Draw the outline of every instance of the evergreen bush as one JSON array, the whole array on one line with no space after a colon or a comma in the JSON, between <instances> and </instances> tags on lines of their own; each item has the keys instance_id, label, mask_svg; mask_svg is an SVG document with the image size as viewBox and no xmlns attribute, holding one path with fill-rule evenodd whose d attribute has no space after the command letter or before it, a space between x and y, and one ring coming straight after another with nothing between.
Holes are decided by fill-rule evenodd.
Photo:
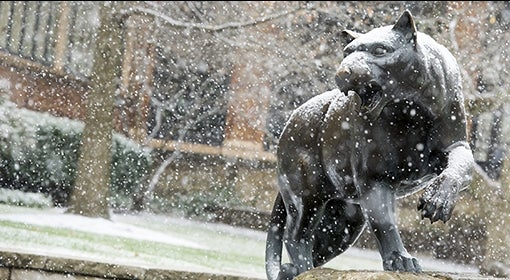
<instances>
[{"instance_id":1,"label":"evergreen bush","mask_svg":"<svg viewBox=\"0 0 510 280\"><path fill-rule=\"evenodd\" d=\"M58 206L65 206L74 183L76 172L81 137L84 126L83 122L66 118L53 116L47 113L37 112L17 107L4 96L0 100L0 187L29 192L38 192L50 195L54 204ZM151 154L149 149L143 147L122 135L114 133L113 137L112 150L111 180L110 184L112 207L120 207L130 203L133 192L137 190L139 182L148 170L151 163Z\"/></svg>"}]
</instances>

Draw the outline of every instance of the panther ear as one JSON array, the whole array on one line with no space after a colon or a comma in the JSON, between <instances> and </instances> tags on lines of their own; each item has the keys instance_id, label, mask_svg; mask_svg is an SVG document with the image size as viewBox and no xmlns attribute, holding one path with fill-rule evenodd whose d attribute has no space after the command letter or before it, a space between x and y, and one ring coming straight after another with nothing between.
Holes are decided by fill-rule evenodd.
<instances>
[{"instance_id":1,"label":"panther ear","mask_svg":"<svg viewBox=\"0 0 510 280\"><path fill-rule=\"evenodd\" d=\"M409 41L413 41L415 47L416 47L417 39L417 31L413 17L410 11L406 10L400 17L395 24L392 29L401 33L404 34L405 38Z\"/></svg>"},{"instance_id":2,"label":"panther ear","mask_svg":"<svg viewBox=\"0 0 510 280\"><path fill-rule=\"evenodd\" d=\"M342 33L343 38L345 46L351 42L355 39L362 35L361 33L358 33L354 31L348 30L343 30Z\"/></svg>"}]
</instances>

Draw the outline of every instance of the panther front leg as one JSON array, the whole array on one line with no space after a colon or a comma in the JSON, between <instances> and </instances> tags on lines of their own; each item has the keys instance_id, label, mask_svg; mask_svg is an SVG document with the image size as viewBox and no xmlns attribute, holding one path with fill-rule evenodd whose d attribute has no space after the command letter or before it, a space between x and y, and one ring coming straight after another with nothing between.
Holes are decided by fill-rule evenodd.
<instances>
[{"instance_id":1,"label":"panther front leg","mask_svg":"<svg viewBox=\"0 0 510 280\"><path fill-rule=\"evenodd\" d=\"M396 224L395 211L395 195L388 185L381 183L373 183L362 198L360 203L371 229L377 240L379 249L383 262L383 270L392 271L421 272L421 268L417 260L408 253L404 246Z\"/></svg>"},{"instance_id":2,"label":"panther front leg","mask_svg":"<svg viewBox=\"0 0 510 280\"><path fill-rule=\"evenodd\" d=\"M439 220L446 222L450 219L460 191L470 183L471 179L472 170L474 163L472 152L467 142L460 141L455 143L446 149L448 153L448 163L445 169L427 185L423 194L419 201L418 209L422 214L422 218L429 218L432 223Z\"/></svg>"}]
</instances>

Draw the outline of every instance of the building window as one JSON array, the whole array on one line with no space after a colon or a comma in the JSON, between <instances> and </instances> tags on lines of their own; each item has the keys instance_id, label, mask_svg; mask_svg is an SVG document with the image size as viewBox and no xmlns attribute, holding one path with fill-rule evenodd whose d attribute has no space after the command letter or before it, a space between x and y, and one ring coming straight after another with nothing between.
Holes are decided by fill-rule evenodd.
<instances>
[{"instance_id":1,"label":"building window","mask_svg":"<svg viewBox=\"0 0 510 280\"><path fill-rule=\"evenodd\" d=\"M67 71L77 76L90 77L92 66L94 58L93 54L95 47L95 41L94 36L100 25L99 14L99 7L97 3L93 2L70 2L68 41L68 46L65 59L65 66Z\"/></svg>"},{"instance_id":2,"label":"building window","mask_svg":"<svg viewBox=\"0 0 510 280\"><path fill-rule=\"evenodd\" d=\"M227 105L227 92L230 79L228 72L215 69L204 61L191 63L190 58L174 57L164 54L162 50L158 48L157 52L154 80L154 89L152 97L148 127L148 132L151 138L188 142L197 144L220 145L224 140Z\"/></svg>"},{"instance_id":3,"label":"building window","mask_svg":"<svg viewBox=\"0 0 510 280\"><path fill-rule=\"evenodd\" d=\"M97 2L77 2L41 1L37 2L27 1L1 1L0 6L0 49L19 58L33 61L56 71L62 70L77 77L88 77L92 68L93 56L95 41L94 36L99 24L99 7Z\"/></svg>"},{"instance_id":4,"label":"building window","mask_svg":"<svg viewBox=\"0 0 510 280\"><path fill-rule=\"evenodd\" d=\"M510 133L510 123L506 119L510 110L510 106L504 105L494 111L482 113L472 118L471 142L471 146L473 150L475 160L491 179L498 179L501 173L508 143L508 139L501 137Z\"/></svg>"},{"instance_id":5,"label":"building window","mask_svg":"<svg viewBox=\"0 0 510 280\"><path fill-rule=\"evenodd\" d=\"M30 60L35 61L47 66L51 66L53 62L55 50L56 22L57 16L56 12L60 6L60 2L1 1L0 4L0 47L10 53Z\"/></svg>"}]
</instances>

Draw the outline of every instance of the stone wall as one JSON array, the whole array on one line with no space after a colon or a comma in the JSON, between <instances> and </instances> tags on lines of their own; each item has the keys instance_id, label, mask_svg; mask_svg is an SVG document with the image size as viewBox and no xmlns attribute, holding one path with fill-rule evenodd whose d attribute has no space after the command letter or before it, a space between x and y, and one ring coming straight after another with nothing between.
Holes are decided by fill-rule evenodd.
<instances>
[{"instance_id":1,"label":"stone wall","mask_svg":"<svg viewBox=\"0 0 510 280\"><path fill-rule=\"evenodd\" d=\"M105 279L128 280L163 280L174 279L207 280L255 280L258 278L251 278L229 275L224 275L198 272L180 271L139 267L97 262L86 260L72 259L2 251L0 255L0 280L25 280L29 279L46 280L98 280ZM389 280L395 279L406 280L488 280L495 278L473 274L459 274L432 272L420 274L377 271L341 271L328 268L317 268L297 276L296 280L326 280L330 279L361 280L369 279L376 280L380 279Z\"/></svg>"},{"instance_id":2,"label":"stone wall","mask_svg":"<svg viewBox=\"0 0 510 280\"><path fill-rule=\"evenodd\" d=\"M216 280L249 280L253 278L197 272L181 271L158 269L140 267L97 262L86 260L63 258L20 253L8 252L4 251L0 253L0 280L26 280L30 279L45 280L96 280L105 279L128 280L152 280L175 279Z\"/></svg>"}]
</instances>

